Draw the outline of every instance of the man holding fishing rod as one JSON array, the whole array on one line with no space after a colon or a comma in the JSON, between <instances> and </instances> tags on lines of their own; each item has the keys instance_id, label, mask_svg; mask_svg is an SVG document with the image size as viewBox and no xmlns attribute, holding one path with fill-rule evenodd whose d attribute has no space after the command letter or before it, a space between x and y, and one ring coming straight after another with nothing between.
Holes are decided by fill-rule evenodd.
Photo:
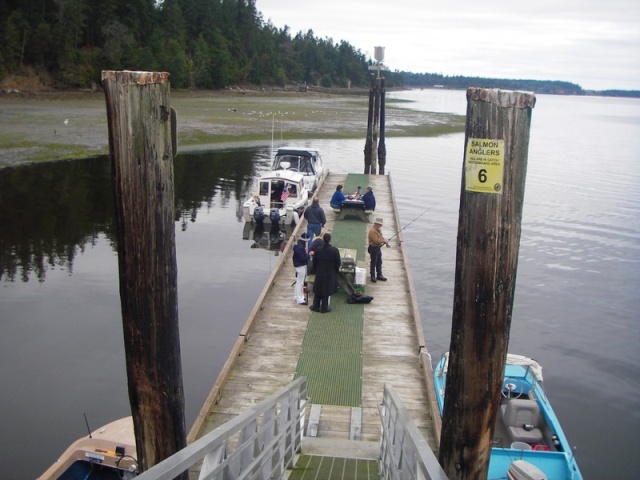
<instances>
[{"instance_id":1,"label":"man holding fishing rod","mask_svg":"<svg viewBox=\"0 0 640 480\"><path fill-rule=\"evenodd\" d=\"M387 281L387 278L382 275L382 257L381 246L388 245L388 241L383 237L381 230L383 223L383 218L376 218L374 224L368 232L368 252L371 258L370 265L370 277L372 283L376 283L378 280L383 281Z\"/></svg>"},{"instance_id":2,"label":"man holding fishing rod","mask_svg":"<svg viewBox=\"0 0 640 480\"><path fill-rule=\"evenodd\" d=\"M390 248L389 241L395 237L406 228L432 209L435 205L435 204L424 210L420 215L419 215L399 230L387 240L382 235L381 230L383 223L383 218L376 218L374 224L368 234L368 251L371 257L370 270L371 282L376 284L377 280L384 281L388 279L382 275L382 258L381 247L385 245Z\"/></svg>"}]
</instances>

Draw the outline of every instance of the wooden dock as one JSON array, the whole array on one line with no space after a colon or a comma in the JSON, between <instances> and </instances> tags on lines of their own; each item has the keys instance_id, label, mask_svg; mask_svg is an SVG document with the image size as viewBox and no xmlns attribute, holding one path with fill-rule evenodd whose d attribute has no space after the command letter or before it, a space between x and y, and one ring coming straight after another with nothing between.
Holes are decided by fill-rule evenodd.
<instances>
[{"instance_id":1,"label":"wooden dock","mask_svg":"<svg viewBox=\"0 0 640 480\"><path fill-rule=\"evenodd\" d=\"M402 246L402 233L392 240L392 248L383 248L383 272L389 281L369 283L369 261L366 232L359 247L364 254L358 257L358 266L367 269L366 294L375 297L372 302L363 306L362 325L362 353L361 403L358 408L351 405L319 405L313 402L307 417L313 416L304 434L317 432L314 438L304 437L302 454L375 459L379 454L380 430L379 406L382 400L383 386L388 383L397 391L419 429L437 456L440 422L433 389L431 361L426 349L411 276ZM291 251L296 235L306 230L306 221L295 230L237 339L233 349L188 436L189 443L228 421L294 380L301 351L311 316L320 315L294 302L292 283L295 277ZM383 234L387 239L401 229L390 176L363 176L375 191L377 209L370 217L366 230L370 229L374 218L384 218ZM327 217L327 229L338 228L337 222L362 222L362 220L339 220L328 204L337 184L348 184L348 175L330 173L317 192ZM339 314L335 310L327 316Z\"/></svg>"}]
</instances>

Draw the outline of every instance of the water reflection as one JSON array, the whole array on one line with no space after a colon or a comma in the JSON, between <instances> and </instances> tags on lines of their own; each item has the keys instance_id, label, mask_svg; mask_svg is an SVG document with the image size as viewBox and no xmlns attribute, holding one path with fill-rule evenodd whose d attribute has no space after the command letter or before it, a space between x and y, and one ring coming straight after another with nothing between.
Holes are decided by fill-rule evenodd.
<instances>
[{"instance_id":1,"label":"water reflection","mask_svg":"<svg viewBox=\"0 0 640 480\"><path fill-rule=\"evenodd\" d=\"M45 279L47 269L60 266L72 272L75 255L87 246L94 244L99 234L103 232L110 241L114 240L113 202L110 195L109 182L110 169L107 157L89 159L4 169L0 171L0 224L4 226L0 231L0 279L14 281L17 277L26 282L32 274L42 283Z\"/></svg>"},{"instance_id":2,"label":"water reflection","mask_svg":"<svg viewBox=\"0 0 640 480\"><path fill-rule=\"evenodd\" d=\"M19 279L26 283L33 276L43 283L50 268L62 268L72 273L75 256L87 247L95 245L99 235L103 233L115 249L115 232L114 209L110 184L110 164L107 155L81 160L47 163L0 170L0 224L4 226L0 231L0 278L10 282ZM224 206L234 199L244 199L249 193L251 186L269 162L269 152L263 148L247 148L230 151L220 151L179 155L174 161L175 203L175 218L183 232L197 219L198 211L203 208L209 209L216 202ZM235 217L242 220L241 201Z\"/></svg>"},{"instance_id":3,"label":"water reflection","mask_svg":"<svg viewBox=\"0 0 640 480\"><path fill-rule=\"evenodd\" d=\"M198 210L204 208L208 210L216 202L223 206L227 206L232 199L243 200L250 194L251 187L257 178L268 165L270 161L270 152L263 148L248 148L229 151L219 151L178 155L174 163L174 177L176 196L176 221L180 223L181 229L186 231L189 222L196 222ZM242 219L241 200L236 211L236 216L239 221Z\"/></svg>"},{"instance_id":4,"label":"water reflection","mask_svg":"<svg viewBox=\"0 0 640 480\"><path fill-rule=\"evenodd\" d=\"M264 223L260 224L246 222L243 229L243 240L252 240L251 248L262 248L271 251L279 252L283 250L295 227L291 224L285 225L281 225L278 223L270 223L266 227Z\"/></svg>"}]
</instances>

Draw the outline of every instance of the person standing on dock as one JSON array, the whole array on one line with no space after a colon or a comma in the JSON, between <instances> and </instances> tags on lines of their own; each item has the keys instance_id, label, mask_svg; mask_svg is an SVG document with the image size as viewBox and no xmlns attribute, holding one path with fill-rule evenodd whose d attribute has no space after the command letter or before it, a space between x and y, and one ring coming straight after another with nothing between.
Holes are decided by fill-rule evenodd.
<instances>
[{"instance_id":1,"label":"person standing on dock","mask_svg":"<svg viewBox=\"0 0 640 480\"><path fill-rule=\"evenodd\" d=\"M304 285L307 274L307 265L309 260L309 256L307 252L307 244L311 238L304 232L299 238L296 244L293 248L293 263L296 274L296 279L294 291L294 298L297 304L302 305L307 305L308 303L304 295Z\"/></svg>"},{"instance_id":2,"label":"person standing on dock","mask_svg":"<svg viewBox=\"0 0 640 480\"><path fill-rule=\"evenodd\" d=\"M365 211L374 211L376 206L376 202L374 194L371 186L367 186L366 189L366 193L362 196L362 200L364 203L364 207Z\"/></svg>"},{"instance_id":3,"label":"person standing on dock","mask_svg":"<svg viewBox=\"0 0 640 480\"><path fill-rule=\"evenodd\" d=\"M312 199L312 204L305 210L303 215L307 222L307 234L310 240L312 240L314 236L319 236L323 227L326 225L326 217L323 209L320 207L318 197L314 196Z\"/></svg>"},{"instance_id":4,"label":"person standing on dock","mask_svg":"<svg viewBox=\"0 0 640 480\"><path fill-rule=\"evenodd\" d=\"M310 309L315 312L326 313L330 312L329 301L330 296L337 292L337 276L341 263L340 253L337 248L330 244L332 238L330 233L325 233L323 237L325 243L314 251L313 258L313 264L315 272L315 279L313 287L314 298L313 303Z\"/></svg>"},{"instance_id":5,"label":"person standing on dock","mask_svg":"<svg viewBox=\"0 0 640 480\"><path fill-rule=\"evenodd\" d=\"M388 279L382 275L382 257L381 246L388 245L388 241L383 237L381 230L383 223L383 218L377 218L368 233L368 252L370 255L370 276L372 284L378 282L376 280L385 281Z\"/></svg>"}]
</instances>

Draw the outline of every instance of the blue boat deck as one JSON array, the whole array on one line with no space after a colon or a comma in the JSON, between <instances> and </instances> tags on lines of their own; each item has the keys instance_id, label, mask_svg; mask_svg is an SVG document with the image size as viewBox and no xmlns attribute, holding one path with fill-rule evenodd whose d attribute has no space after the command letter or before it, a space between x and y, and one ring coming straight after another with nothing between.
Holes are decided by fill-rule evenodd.
<instances>
[{"instance_id":1,"label":"blue boat deck","mask_svg":"<svg viewBox=\"0 0 640 480\"><path fill-rule=\"evenodd\" d=\"M542 387L542 377L541 368L535 361L533 365L526 364L525 357L511 358L517 364L507 363L504 376L501 405L496 419L488 475L489 480L507 479L506 473L513 461L523 460L538 468L550 479L562 480L567 479L578 480L582 478L569 443ZM439 410L444 412L444 398L446 382L447 360L444 355L437 364L434 373Z\"/></svg>"}]
</instances>

